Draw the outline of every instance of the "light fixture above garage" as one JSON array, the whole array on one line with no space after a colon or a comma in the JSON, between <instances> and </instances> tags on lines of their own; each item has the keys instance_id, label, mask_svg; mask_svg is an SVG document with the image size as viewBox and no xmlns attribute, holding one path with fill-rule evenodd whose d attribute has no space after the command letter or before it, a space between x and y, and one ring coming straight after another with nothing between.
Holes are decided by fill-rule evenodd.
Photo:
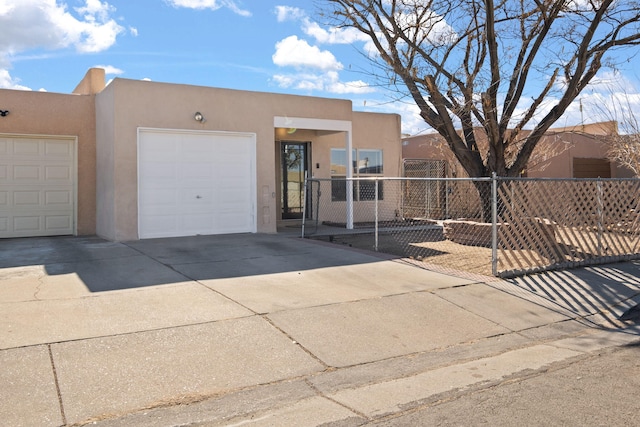
<instances>
[{"instance_id":1,"label":"light fixture above garage","mask_svg":"<svg viewBox=\"0 0 640 427\"><path fill-rule=\"evenodd\" d=\"M197 111L194 115L194 119L199 122L202 123L204 123L206 120L202 113L198 112Z\"/></svg>"},{"instance_id":2,"label":"light fixture above garage","mask_svg":"<svg viewBox=\"0 0 640 427\"><path fill-rule=\"evenodd\" d=\"M0 117L4 117L8 115L9 114L9 110L0 110Z\"/></svg>"}]
</instances>

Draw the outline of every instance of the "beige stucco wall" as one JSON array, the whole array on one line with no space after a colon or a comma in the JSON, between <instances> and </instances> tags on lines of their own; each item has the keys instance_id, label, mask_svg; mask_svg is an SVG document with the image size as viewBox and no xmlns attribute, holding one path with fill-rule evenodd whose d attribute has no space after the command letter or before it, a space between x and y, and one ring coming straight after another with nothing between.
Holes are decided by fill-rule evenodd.
<instances>
[{"instance_id":1,"label":"beige stucco wall","mask_svg":"<svg viewBox=\"0 0 640 427\"><path fill-rule=\"evenodd\" d=\"M98 93L104 89L105 85L106 71L102 68L90 68L87 72L82 80L81 80L73 91L74 94L80 94L85 95L89 94L94 94Z\"/></svg>"},{"instance_id":2,"label":"beige stucco wall","mask_svg":"<svg viewBox=\"0 0 640 427\"><path fill-rule=\"evenodd\" d=\"M607 159L606 135L617 135L617 122L603 122L573 127L550 129L537 146L530 159L527 169L527 176L534 178L573 178L573 158ZM450 175L459 177L467 175L440 135L434 134L403 138L402 159L415 159L444 160L448 162L450 169ZM611 171L612 178L625 178L633 176L631 172L617 164L612 164Z\"/></svg>"},{"instance_id":3,"label":"beige stucco wall","mask_svg":"<svg viewBox=\"0 0 640 427\"><path fill-rule=\"evenodd\" d=\"M596 137L580 133L563 133L548 136L544 147L539 147L535 150L526 175L532 178L570 178L574 177L573 166L573 158L607 159L607 145ZM627 178L632 177L632 173L618 164L611 163L611 178ZM541 157L549 156L548 160Z\"/></svg>"},{"instance_id":4,"label":"beige stucco wall","mask_svg":"<svg viewBox=\"0 0 640 427\"><path fill-rule=\"evenodd\" d=\"M390 144L398 148L385 148L385 174L393 173L400 157L399 130L399 117L395 115L382 115L352 112L351 101L343 100L265 93L122 79L114 79L97 97L97 180L98 235L114 240L132 240L138 238L137 185L137 128L153 128L207 131L223 131L252 133L256 134L257 216L257 232L277 232L279 183L277 173L279 167L276 143L278 138L274 126L274 117L298 117L342 121L353 121L353 142L363 147L376 148L381 144ZM312 164L321 163L317 173L329 173L328 155L330 146L345 147L345 133L301 129L291 140L312 141ZM207 120L203 124L193 119L195 112L201 112Z\"/></svg>"},{"instance_id":5,"label":"beige stucco wall","mask_svg":"<svg viewBox=\"0 0 640 427\"><path fill-rule=\"evenodd\" d=\"M353 122L354 148L373 149L383 149L383 176L388 177L401 177L402 154L401 135L401 121L400 116L393 114L382 114L358 112L353 112ZM400 211L401 192L398 182L387 181L383 185L383 198L378 204L378 220L393 220ZM375 217L375 201L360 201L354 205L354 222L360 222L374 221Z\"/></svg>"},{"instance_id":6,"label":"beige stucco wall","mask_svg":"<svg viewBox=\"0 0 640 427\"><path fill-rule=\"evenodd\" d=\"M399 177L401 170L401 148L400 135L401 121L399 116L395 114L388 114L353 112L351 116L352 130L352 148L357 149L380 149L383 153L383 177ZM346 223L346 201L331 201L331 148L345 149L345 134L341 132L318 131L313 133L312 142L312 153L310 174L312 178L320 179L321 191L320 207L315 205L313 215L318 215L317 220L321 223L325 221L340 223ZM394 219L399 208L400 201L398 183L386 182L383 185L383 198L378 205L379 219L383 220ZM374 201L354 201L353 206L353 218L355 222L373 221L375 217Z\"/></svg>"},{"instance_id":7,"label":"beige stucco wall","mask_svg":"<svg viewBox=\"0 0 640 427\"><path fill-rule=\"evenodd\" d=\"M35 135L57 137L73 137L77 139L77 235L90 235L96 232L95 163L95 112L93 95L75 95L0 89L0 109L10 111L9 115L0 118L0 134L27 135Z\"/></svg>"},{"instance_id":8,"label":"beige stucco wall","mask_svg":"<svg viewBox=\"0 0 640 427\"><path fill-rule=\"evenodd\" d=\"M96 117L101 118L96 123L96 234L115 240L116 233L114 196L115 190L115 149L113 141L115 140L115 115L114 92L108 88L96 96Z\"/></svg>"}]
</instances>

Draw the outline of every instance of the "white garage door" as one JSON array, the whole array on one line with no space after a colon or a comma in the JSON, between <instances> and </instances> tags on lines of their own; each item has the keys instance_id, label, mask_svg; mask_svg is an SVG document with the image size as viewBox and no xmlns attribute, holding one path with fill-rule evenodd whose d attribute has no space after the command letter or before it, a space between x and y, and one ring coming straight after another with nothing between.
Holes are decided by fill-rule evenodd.
<instances>
[{"instance_id":1,"label":"white garage door","mask_svg":"<svg viewBox=\"0 0 640 427\"><path fill-rule=\"evenodd\" d=\"M139 133L138 154L138 230L140 238L172 237L205 234L217 234L251 232L256 232L255 191L256 180L255 167L255 135L217 132L187 132L141 129Z\"/></svg>"},{"instance_id":2,"label":"white garage door","mask_svg":"<svg viewBox=\"0 0 640 427\"><path fill-rule=\"evenodd\" d=\"M35 137L16 137L0 135L0 238L66 235L75 233L75 139L59 139Z\"/></svg>"}]
</instances>

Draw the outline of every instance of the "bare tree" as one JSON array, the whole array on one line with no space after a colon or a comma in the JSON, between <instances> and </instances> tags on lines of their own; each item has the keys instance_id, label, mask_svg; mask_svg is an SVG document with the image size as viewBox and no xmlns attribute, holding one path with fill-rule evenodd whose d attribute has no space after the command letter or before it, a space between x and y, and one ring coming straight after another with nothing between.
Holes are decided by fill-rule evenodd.
<instances>
[{"instance_id":1,"label":"bare tree","mask_svg":"<svg viewBox=\"0 0 640 427\"><path fill-rule=\"evenodd\" d=\"M637 132L629 135L618 135L610 141L611 146L608 151L609 159L616 162L632 171L636 177L640 177L640 133Z\"/></svg>"},{"instance_id":2,"label":"bare tree","mask_svg":"<svg viewBox=\"0 0 640 427\"><path fill-rule=\"evenodd\" d=\"M442 0L325 0L324 15L331 16L337 26L356 28L369 37L375 54L369 56L387 80L402 86L394 88L408 95L419 108L421 117L442 136L457 159L470 177L490 176L494 172L501 176L517 176L526 166L536 146L544 134L560 117L603 66L612 67L619 61L626 60L624 48L640 44L640 5L638 1L603 0ZM486 143L478 144L478 138L486 139Z\"/></svg>"},{"instance_id":3,"label":"bare tree","mask_svg":"<svg viewBox=\"0 0 640 427\"><path fill-rule=\"evenodd\" d=\"M607 155L609 159L630 170L636 177L640 177L640 119L636 110L638 106L638 101L637 96L633 96L629 94L626 87L614 83L609 86L609 95L606 101L597 97L597 101L592 102L591 108L598 114L601 115L609 120L618 123L620 127L620 132L602 139L608 145Z\"/></svg>"}]
</instances>

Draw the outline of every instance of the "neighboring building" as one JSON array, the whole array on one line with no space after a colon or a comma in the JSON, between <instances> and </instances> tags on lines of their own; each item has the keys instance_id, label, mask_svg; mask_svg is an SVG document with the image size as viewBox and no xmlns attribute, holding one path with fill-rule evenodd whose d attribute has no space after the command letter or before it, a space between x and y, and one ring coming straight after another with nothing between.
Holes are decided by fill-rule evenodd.
<instances>
[{"instance_id":1,"label":"neighboring building","mask_svg":"<svg viewBox=\"0 0 640 427\"><path fill-rule=\"evenodd\" d=\"M527 169L521 172L521 176L540 178L615 178L632 177L631 171L607 160L607 138L618 134L617 122L603 122L572 127L550 129L538 144L531 157ZM440 135L435 133L412 137L403 138L402 156L406 166L414 170L419 168L439 171L436 176L459 177L467 176L463 169ZM434 176L433 173L423 172L423 176ZM414 173L406 176L418 176ZM479 146L483 145L479 139Z\"/></svg>"},{"instance_id":2,"label":"neighboring building","mask_svg":"<svg viewBox=\"0 0 640 427\"><path fill-rule=\"evenodd\" d=\"M276 233L279 225L302 219L303 175L326 179L336 177L335 160L348 152L356 152L354 162L375 158L377 167L356 169L366 175L400 176L400 119L398 115L353 112L351 101L131 80L116 78L106 87L104 69L91 69L72 94L0 90L0 110L10 111L0 119L0 237L67 235L97 235L117 241L145 238L247 232Z\"/></svg>"}]
</instances>

